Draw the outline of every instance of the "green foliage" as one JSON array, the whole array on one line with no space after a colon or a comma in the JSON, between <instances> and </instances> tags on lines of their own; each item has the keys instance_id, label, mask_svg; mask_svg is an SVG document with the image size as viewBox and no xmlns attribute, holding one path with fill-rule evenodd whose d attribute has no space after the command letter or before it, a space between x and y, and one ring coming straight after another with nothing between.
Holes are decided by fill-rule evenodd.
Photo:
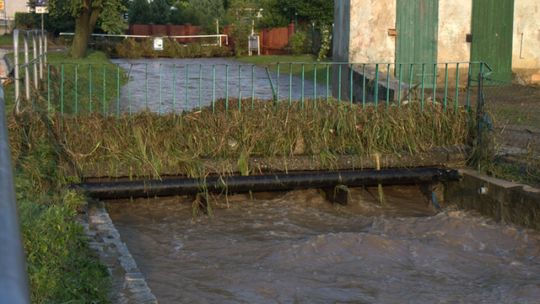
<instances>
[{"instance_id":1,"label":"green foliage","mask_svg":"<svg viewBox=\"0 0 540 304\"><path fill-rule=\"evenodd\" d=\"M129 21L130 24L147 24L152 23L153 19L152 12L150 9L150 3L146 0L133 0L130 4L128 11Z\"/></svg>"},{"instance_id":2,"label":"green foliage","mask_svg":"<svg viewBox=\"0 0 540 304\"><path fill-rule=\"evenodd\" d=\"M125 39L120 43L116 44L115 48L111 51L110 55L115 57L128 58L139 58L143 57L150 58L164 57L171 58L196 58L219 57L231 56L230 51L227 47L211 46L202 46L199 44L181 44L173 39L164 39L164 51L157 51L153 50L153 41L147 39L139 41L132 39Z\"/></svg>"},{"instance_id":3,"label":"green foliage","mask_svg":"<svg viewBox=\"0 0 540 304\"><path fill-rule=\"evenodd\" d=\"M76 221L77 210L84 205L84 198L72 191L63 190L65 177L60 175L57 169L56 154L50 142L42 135L32 138L22 136L18 139L26 138L32 149L25 149L26 153L19 158L19 166L16 172L16 192L28 270L30 282L32 303L107 303L110 282L106 268L98 263L97 259L88 246L84 235L82 226ZM9 132L21 132L21 125Z\"/></svg>"},{"instance_id":4,"label":"green foliage","mask_svg":"<svg viewBox=\"0 0 540 304\"><path fill-rule=\"evenodd\" d=\"M289 46L290 50L293 55L299 55L308 53L310 50L310 48L308 36L305 31L297 31L297 32L293 34L289 41Z\"/></svg>"},{"instance_id":5,"label":"green foliage","mask_svg":"<svg viewBox=\"0 0 540 304\"><path fill-rule=\"evenodd\" d=\"M79 18L84 13L94 14L100 28L107 33L120 33L127 28L122 16L126 10L125 1L123 0L90 0L86 1L74 0L49 0L49 11L51 16L70 16L75 19ZM90 4L87 7L86 3Z\"/></svg>"},{"instance_id":6,"label":"green foliage","mask_svg":"<svg viewBox=\"0 0 540 304\"><path fill-rule=\"evenodd\" d=\"M56 34L60 32L69 32L73 31L74 27L74 21L72 17L68 16L52 16L47 13L44 17L44 26L47 31L51 33ZM25 13L19 12L15 14L15 27L22 29L30 29L41 28L41 15L32 13Z\"/></svg>"},{"instance_id":7,"label":"green foliage","mask_svg":"<svg viewBox=\"0 0 540 304\"><path fill-rule=\"evenodd\" d=\"M307 100L303 103L255 101L252 105L251 97L241 101L241 109L238 100L230 100L227 111L224 100L217 101L214 111L211 106L195 112L163 115L145 112L132 115L104 116L96 114L73 116L51 116L52 130L58 130L58 144L69 152L70 163L75 163L84 176L135 176L186 175L192 177L203 177L211 173L228 173L219 170L239 169L246 175L250 169L247 160L256 157L276 157L284 160L291 156L304 155L329 165L321 169L332 168L335 164L329 155L346 155L364 157L379 153L383 154L414 155L430 151L435 147L461 146L466 143L468 135L466 110L444 111L441 105L433 104L425 105L422 112L419 103L412 103L398 107L381 105L377 108L373 105L365 107L333 100L323 101ZM200 166L206 160L215 160L208 166ZM299 149L298 141L303 143Z\"/></svg>"}]
</instances>

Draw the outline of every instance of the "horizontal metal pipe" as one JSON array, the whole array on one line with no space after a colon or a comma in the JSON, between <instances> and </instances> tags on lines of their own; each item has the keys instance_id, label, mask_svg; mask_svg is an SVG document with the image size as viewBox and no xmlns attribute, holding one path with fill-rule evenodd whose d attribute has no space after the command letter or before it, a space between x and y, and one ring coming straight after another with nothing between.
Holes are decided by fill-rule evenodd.
<instances>
[{"instance_id":1,"label":"horizontal metal pipe","mask_svg":"<svg viewBox=\"0 0 540 304\"><path fill-rule=\"evenodd\" d=\"M159 180L95 182L73 185L74 188L84 191L88 196L100 199L114 199L162 196L171 196L185 194L196 194L206 190L210 192L223 192L232 193L293 190L297 189L320 188L339 185L356 186L370 186L379 184L394 185L418 184L458 180L460 176L456 170L433 168L413 168L407 169L364 170L358 171L320 171L300 172L287 174L283 173L277 174L245 176L229 176L225 177L211 176L205 179L181 178L174 178Z\"/></svg>"}]
</instances>

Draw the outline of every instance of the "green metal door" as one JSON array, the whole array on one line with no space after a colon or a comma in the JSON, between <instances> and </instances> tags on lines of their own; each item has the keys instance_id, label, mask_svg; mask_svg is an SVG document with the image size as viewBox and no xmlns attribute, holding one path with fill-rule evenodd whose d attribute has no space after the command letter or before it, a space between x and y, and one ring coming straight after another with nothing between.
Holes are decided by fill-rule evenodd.
<instances>
[{"instance_id":1,"label":"green metal door","mask_svg":"<svg viewBox=\"0 0 540 304\"><path fill-rule=\"evenodd\" d=\"M512 78L512 40L513 28L514 0L473 0L472 28L471 61L479 61L486 62L493 69L493 73L489 77L498 82L509 82Z\"/></svg>"},{"instance_id":2,"label":"green metal door","mask_svg":"<svg viewBox=\"0 0 540 304\"><path fill-rule=\"evenodd\" d=\"M412 73L414 82L420 81L422 77L422 70L424 70L424 81L431 84L433 80L433 65L437 60L438 13L438 0L397 0L397 13L396 28L397 32L396 51L396 62L404 64L402 67L404 79L408 77L411 67L406 64L415 63ZM421 64L425 64L423 68Z\"/></svg>"}]
</instances>

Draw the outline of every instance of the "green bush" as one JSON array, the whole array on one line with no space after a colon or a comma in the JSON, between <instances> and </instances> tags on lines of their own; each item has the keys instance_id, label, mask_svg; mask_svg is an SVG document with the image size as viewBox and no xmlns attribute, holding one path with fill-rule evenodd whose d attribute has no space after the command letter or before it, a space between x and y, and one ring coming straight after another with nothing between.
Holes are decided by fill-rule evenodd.
<instances>
[{"instance_id":1,"label":"green bush","mask_svg":"<svg viewBox=\"0 0 540 304\"><path fill-rule=\"evenodd\" d=\"M164 39L164 51L155 51L153 48L153 41L149 39L140 40L130 39L126 39L121 42L115 44L113 48L107 47L108 43L101 43L95 46L101 50L106 52L111 56L125 58L139 58L143 57L148 58L155 58L159 57L172 58L196 58L219 57L224 57L232 55L229 48L224 46L203 46L199 44L182 44L173 39Z\"/></svg>"},{"instance_id":2,"label":"green bush","mask_svg":"<svg viewBox=\"0 0 540 304\"><path fill-rule=\"evenodd\" d=\"M74 29L74 18L67 16L52 16L48 14L44 16L44 26L47 31L55 35L61 32L72 32ZM41 28L41 17L39 14L31 13L25 13L19 12L15 14L15 27L21 29L26 29Z\"/></svg>"},{"instance_id":3,"label":"green bush","mask_svg":"<svg viewBox=\"0 0 540 304\"><path fill-rule=\"evenodd\" d=\"M290 52L294 55L299 55L309 53L309 48L310 50L308 35L303 31L298 31L292 35L289 41L289 46Z\"/></svg>"},{"instance_id":4,"label":"green bush","mask_svg":"<svg viewBox=\"0 0 540 304\"><path fill-rule=\"evenodd\" d=\"M42 138L19 160L19 166L16 172L16 192L30 285L32 303L107 303L110 281L107 270L104 266L99 263L98 259L89 247L82 227L77 221L78 211L85 203L83 196L72 191L63 189L66 177L59 174L54 149L49 142Z\"/></svg>"},{"instance_id":5,"label":"green bush","mask_svg":"<svg viewBox=\"0 0 540 304\"><path fill-rule=\"evenodd\" d=\"M234 46L234 52L236 56L243 56L247 55L248 51L248 38L250 34L251 30L251 25L246 23L242 23L236 24L232 27L231 35L231 40Z\"/></svg>"}]
</instances>

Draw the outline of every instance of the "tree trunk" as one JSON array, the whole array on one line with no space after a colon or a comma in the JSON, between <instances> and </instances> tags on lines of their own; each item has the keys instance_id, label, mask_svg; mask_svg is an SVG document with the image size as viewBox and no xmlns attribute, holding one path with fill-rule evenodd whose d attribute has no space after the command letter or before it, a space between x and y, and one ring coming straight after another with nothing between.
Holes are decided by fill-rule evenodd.
<instances>
[{"instance_id":1,"label":"tree trunk","mask_svg":"<svg viewBox=\"0 0 540 304\"><path fill-rule=\"evenodd\" d=\"M75 25L75 32L74 39L72 44L71 53L72 57L77 58L81 58L85 56L87 50L90 37L93 32L100 14L101 10L97 8L92 9L84 9L82 13L77 17Z\"/></svg>"},{"instance_id":2,"label":"tree trunk","mask_svg":"<svg viewBox=\"0 0 540 304\"><path fill-rule=\"evenodd\" d=\"M88 10L84 10L84 12L79 15L76 20L75 27L75 33L71 49L71 56L75 58L81 58L85 56L87 49L90 35L94 28L90 28L90 13Z\"/></svg>"}]
</instances>

